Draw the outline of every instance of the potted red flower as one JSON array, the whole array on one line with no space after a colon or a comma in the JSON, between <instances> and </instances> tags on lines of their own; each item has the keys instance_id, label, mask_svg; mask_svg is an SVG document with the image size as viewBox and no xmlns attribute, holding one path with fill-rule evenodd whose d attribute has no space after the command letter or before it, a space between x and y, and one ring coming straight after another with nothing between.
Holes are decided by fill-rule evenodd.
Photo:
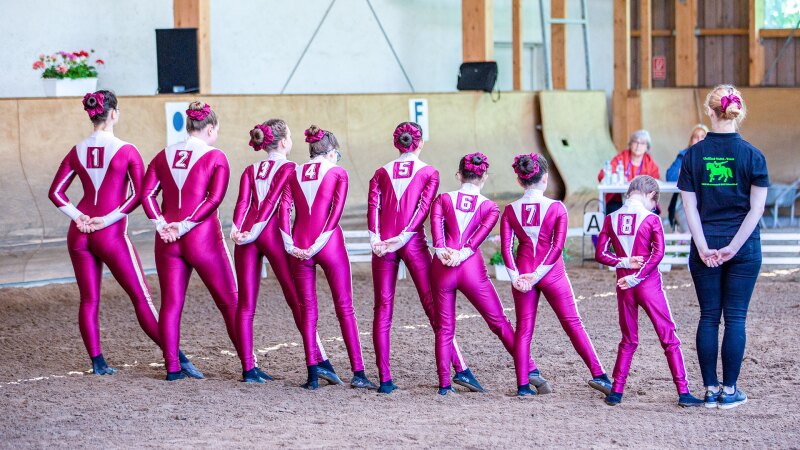
<instances>
[{"instance_id":1,"label":"potted red flower","mask_svg":"<svg viewBox=\"0 0 800 450\"><path fill-rule=\"evenodd\" d=\"M95 92L98 74L97 66L105 65L103 59L95 59L92 63L90 59L95 50L86 51L81 50L74 52L60 51L50 55L40 54L38 59L33 64L33 70L42 70L43 84L46 96L82 96L87 92Z\"/></svg>"}]
</instances>

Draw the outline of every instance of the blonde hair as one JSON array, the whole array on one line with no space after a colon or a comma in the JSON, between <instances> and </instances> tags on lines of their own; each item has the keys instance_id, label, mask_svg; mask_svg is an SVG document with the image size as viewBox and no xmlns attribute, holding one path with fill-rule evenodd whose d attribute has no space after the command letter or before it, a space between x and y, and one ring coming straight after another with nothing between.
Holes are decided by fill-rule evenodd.
<instances>
[{"instance_id":1,"label":"blonde hair","mask_svg":"<svg viewBox=\"0 0 800 450\"><path fill-rule=\"evenodd\" d=\"M697 131L702 131L704 138L710 130L703 124L697 124L691 131L687 147L691 146L693 137L699 132Z\"/></svg>"},{"instance_id":2,"label":"blonde hair","mask_svg":"<svg viewBox=\"0 0 800 450\"><path fill-rule=\"evenodd\" d=\"M641 175L636 177L632 180L625 197L630 197L635 192L648 196L652 193L655 192L654 201L659 202L660 188L658 182L656 179L648 175Z\"/></svg>"},{"instance_id":3,"label":"blonde hair","mask_svg":"<svg viewBox=\"0 0 800 450\"><path fill-rule=\"evenodd\" d=\"M734 120L737 127L745 118L747 109L743 98L740 92L735 86L728 84L722 84L716 86L707 94L705 106L713 111L717 118L724 120ZM741 106L735 102L729 102L723 110L722 105L722 98L729 95L737 96L741 103Z\"/></svg>"}]
</instances>

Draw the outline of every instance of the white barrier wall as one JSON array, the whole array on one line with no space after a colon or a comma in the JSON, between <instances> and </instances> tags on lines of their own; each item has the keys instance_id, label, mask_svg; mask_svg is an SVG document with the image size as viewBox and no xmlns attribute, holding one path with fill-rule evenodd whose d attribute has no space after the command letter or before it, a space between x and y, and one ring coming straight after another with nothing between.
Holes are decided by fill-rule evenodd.
<instances>
[{"instance_id":1,"label":"white barrier wall","mask_svg":"<svg viewBox=\"0 0 800 450\"><path fill-rule=\"evenodd\" d=\"M49 0L31 0L23 2L3 0L0 24L3 34L1 47L6 61L0 80L0 97L36 97L44 95L38 73L32 70L31 65L40 53L95 48L108 65L101 71L99 87L114 89L120 95L152 95L157 87L155 29L173 27L172 2L168 0L142 0L134 2L87 0L64 2ZM279 94L332 0L211 0L212 94ZM386 93L411 91L372 13L366 0L337 0L286 88L285 93ZM458 66L461 62L461 0L370 0L385 31L417 92L447 92L455 90ZM613 84L611 60L612 20L612 1L589 1L595 88L610 91ZM494 0L496 58L500 66L499 89L509 90L511 82L510 30L511 26L511 0ZM569 88L583 89L583 47L579 27L570 26L568 37ZM541 42L538 0L526 0L524 4L524 39L529 44ZM541 89L544 71L540 48L537 55L526 54L525 89ZM579 16L579 1L571 0L569 16Z\"/></svg>"}]
</instances>

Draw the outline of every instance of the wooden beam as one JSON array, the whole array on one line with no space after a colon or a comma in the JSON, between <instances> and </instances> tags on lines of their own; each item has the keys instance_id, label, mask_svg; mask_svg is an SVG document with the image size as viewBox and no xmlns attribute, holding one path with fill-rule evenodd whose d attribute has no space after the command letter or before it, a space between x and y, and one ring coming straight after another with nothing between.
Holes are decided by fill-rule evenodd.
<instances>
[{"instance_id":1,"label":"wooden beam","mask_svg":"<svg viewBox=\"0 0 800 450\"><path fill-rule=\"evenodd\" d=\"M794 30L790 28L785 29L759 29L758 34L761 39L780 38L787 38L791 35Z\"/></svg>"},{"instance_id":2,"label":"wooden beam","mask_svg":"<svg viewBox=\"0 0 800 450\"><path fill-rule=\"evenodd\" d=\"M697 37L694 31L697 27L698 17L698 9L697 0L684 0L675 2L675 24L676 28L675 39L675 64L676 86L680 87L691 86L696 86L698 83L698 46Z\"/></svg>"},{"instance_id":3,"label":"wooden beam","mask_svg":"<svg viewBox=\"0 0 800 450\"><path fill-rule=\"evenodd\" d=\"M698 36L745 36L749 34L748 28L703 28L701 29L697 29L696 32Z\"/></svg>"},{"instance_id":4,"label":"wooden beam","mask_svg":"<svg viewBox=\"0 0 800 450\"><path fill-rule=\"evenodd\" d=\"M513 89L517 91L522 90L523 66L523 38L522 15L522 0L512 0L512 43Z\"/></svg>"},{"instance_id":5,"label":"wooden beam","mask_svg":"<svg viewBox=\"0 0 800 450\"><path fill-rule=\"evenodd\" d=\"M494 59L493 14L493 0L462 0L462 48L463 62L471 62L490 61Z\"/></svg>"},{"instance_id":6,"label":"wooden beam","mask_svg":"<svg viewBox=\"0 0 800 450\"><path fill-rule=\"evenodd\" d=\"M614 22L614 90L612 100L612 127L614 143L618 149L623 148L627 141L627 123L629 118L628 105L628 93L630 89L630 8L630 0L614 0L614 8L613 12Z\"/></svg>"},{"instance_id":7,"label":"wooden beam","mask_svg":"<svg viewBox=\"0 0 800 450\"><path fill-rule=\"evenodd\" d=\"M173 0L173 15L175 28L197 28L197 34L198 66L199 88L200 93L207 94L211 91L210 13L210 0Z\"/></svg>"},{"instance_id":8,"label":"wooden beam","mask_svg":"<svg viewBox=\"0 0 800 450\"><path fill-rule=\"evenodd\" d=\"M640 0L639 17L639 30L641 34L640 41L640 85L641 89L648 89L652 87L652 0Z\"/></svg>"},{"instance_id":9,"label":"wooden beam","mask_svg":"<svg viewBox=\"0 0 800 450\"><path fill-rule=\"evenodd\" d=\"M651 30L651 37L672 37L674 34L674 30L666 29L655 29ZM631 37L641 37L641 31L637 30L631 30Z\"/></svg>"},{"instance_id":10,"label":"wooden beam","mask_svg":"<svg viewBox=\"0 0 800 450\"><path fill-rule=\"evenodd\" d=\"M765 75L765 64L764 49L759 37L759 29L763 21L763 1L760 5L757 0L749 0L749 26L748 30L749 40L749 86L756 86L760 85Z\"/></svg>"},{"instance_id":11,"label":"wooden beam","mask_svg":"<svg viewBox=\"0 0 800 450\"><path fill-rule=\"evenodd\" d=\"M553 89L567 89L567 63L566 54L567 50L566 29L567 24L551 24L551 69L553 85ZM566 4L566 0L551 0L551 18L566 18L567 13Z\"/></svg>"}]
</instances>

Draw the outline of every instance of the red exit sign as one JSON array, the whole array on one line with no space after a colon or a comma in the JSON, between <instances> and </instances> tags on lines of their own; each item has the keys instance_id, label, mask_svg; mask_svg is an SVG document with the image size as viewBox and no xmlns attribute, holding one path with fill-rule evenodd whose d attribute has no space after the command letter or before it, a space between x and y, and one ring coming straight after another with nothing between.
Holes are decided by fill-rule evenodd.
<instances>
[{"instance_id":1,"label":"red exit sign","mask_svg":"<svg viewBox=\"0 0 800 450\"><path fill-rule=\"evenodd\" d=\"M652 61L652 76L654 80L662 81L666 79L667 70L666 69L666 57L662 55L657 56L653 56Z\"/></svg>"}]
</instances>

